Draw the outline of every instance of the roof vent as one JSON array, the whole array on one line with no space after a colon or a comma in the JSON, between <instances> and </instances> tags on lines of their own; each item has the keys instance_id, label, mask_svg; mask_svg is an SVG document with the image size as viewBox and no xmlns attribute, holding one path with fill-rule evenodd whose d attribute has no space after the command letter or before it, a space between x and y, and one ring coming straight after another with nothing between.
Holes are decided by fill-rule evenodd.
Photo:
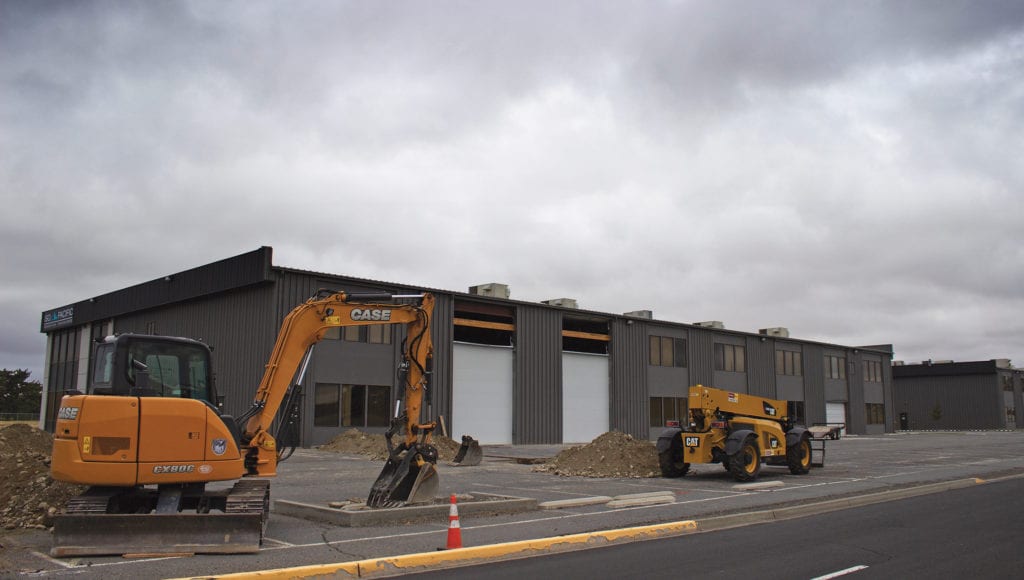
<instances>
[{"instance_id":1,"label":"roof vent","mask_svg":"<svg viewBox=\"0 0 1024 580\"><path fill-rule=\"evenodd\" d=\"M508 299L510 296L510 290L508 284L496 283L488 283L486 284L478 285L469 287L469 294L480 296L487 296Z\"/></svg>"},{"instance_id":2,"label":"roof vent","mask_svg":"<svg viewBox=\"0 0 1024 580\"><path fill-rule=\"evenodd\" d=\"M700 327L719 329L725 329L723 321L703 321L701 322L695 322L694 325Z\"/></svg>"},{"instance_id":3,"label":"roof vent","mask_svg":"<svg viewBox=\"0 0 1024 580\"><path fill-rule=\"evenodd\" d=\"M543 304L547 304L553 306L557 306L567 308L571 308L575 309L579 307L576 299L570 298L558 298L542 301Z\"/></svg>"},{"instance_id":4,"label":"roof vent","mask_svg":"<svg viewBox=\"0 0 1024 580\"><path fill-rule=\"evenodd\" d=\"M782 327L773 327L769 328L759 329L759 334L768 336L784 338L788 338L790 336L788 328Z\"/></svg>"},{"instance_id":5,"label":"roof vent","mask_svg":"<svg viewBox=\"0 0 1024 580\"><path fill-rule=\"evenodd\" d=\"M622 315L629 317L646 319L651 320L653 319L653 310L637 310L635 311L627 312Z\"/></svg>"}]
</instances>

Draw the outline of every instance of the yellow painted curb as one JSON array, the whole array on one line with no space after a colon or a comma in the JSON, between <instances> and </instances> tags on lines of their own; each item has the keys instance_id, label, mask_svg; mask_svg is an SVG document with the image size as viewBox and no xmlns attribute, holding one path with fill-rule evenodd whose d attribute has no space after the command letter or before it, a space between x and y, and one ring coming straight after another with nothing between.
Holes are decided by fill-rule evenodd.
<instances>
[{"instance_id":1,"label":"yellow painted curb","mask_svg":"<svg viewBox=\"0 0 1024 580\"><path fill-rule=\"evenodd\" d=\"M697 531L697 521L689 520L677 522L555 537L441 551L419 553L349 562L197 577L176 580L229 579L284 580L313 577L326 578L363 578L386 574L407 573L441 565L482 563L497 559L540 554L611 544L617 542L653 539Z\"/></svg>"}]
</instances>

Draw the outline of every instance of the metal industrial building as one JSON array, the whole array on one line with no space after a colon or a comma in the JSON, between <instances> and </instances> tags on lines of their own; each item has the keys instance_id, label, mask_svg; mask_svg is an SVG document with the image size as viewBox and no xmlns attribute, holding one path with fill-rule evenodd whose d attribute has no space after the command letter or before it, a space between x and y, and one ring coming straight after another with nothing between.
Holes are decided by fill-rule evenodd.
<instances>
[{"instance_id":1,"label":"metal industrial building","mask_svg":"<svg viewBox=\"0 0 1024 580\"><path fill-rule=\"evenodd\" d=\"M1008 358L973 362L927 361L917 364L894 363L892 371L894 399L900 430L938 430L1011 429L1024 427L1024 417L1016 411L1022 406L1022 388L1024 384L1024 370L1013 368Z\"/></svg>"},{"instance_id":2,"label":"metal industrial building","mask_svg":"<svg viewBox=\"0 0 1024 580\"><path fill-rule=\"evenodd\" d=\"M52 431L62 391L86 386L93 340L114 333L136 332L197 338L212 346L219 393L226 396L225 411L238 416L251 402L282 320L289 311L323 288L353 292L434 293L437 301L432 332L435 349L433 413L444 417L451 435L471 434L487 444L527 444L585 442L608 430L618 430L640 438L656 437L667 420L683 417L688 386L701 384L792 401L792 410L807 423L844 422L849 433L868 434L894 430L891 345L851 347L790 338L785 328L765 329L757 333L731 331L716 322L688 324L654 320L649 311L615 314L580 310L570 298L538 303L509 300L506 285L486 284L462 293L273 266L271 247L264 248L44 312L40 328L47 336L43 422ZM402 327L351 327L318 344L303 385L305 397L301 432L303 446L322 444L347 427L383 432L393 404Z\"/></svg>"}]
</instances>

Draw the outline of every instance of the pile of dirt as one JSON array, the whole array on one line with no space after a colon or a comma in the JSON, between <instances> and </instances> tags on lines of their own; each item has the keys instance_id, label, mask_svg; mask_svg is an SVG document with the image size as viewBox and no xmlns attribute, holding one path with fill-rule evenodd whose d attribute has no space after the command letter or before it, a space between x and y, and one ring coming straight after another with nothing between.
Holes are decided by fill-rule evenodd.
<instances>
[{"instance_id":1,"label":"pile of dirt","mask_svg":"<svg viewBox=\"0 0 1024 580\"><path fill-rule=\"evenodd\" d=\"M14 424L0 429L0 528L6 529L27 528L44 528L51 525L52 516L71 498L84 491L86 487L53 480L49 474L53 437L48 433L26 424Z\"/></svg>"},{"instance_id":2,"label":"pile of dirt","mask_svg":"<svg viewBox=\"0 0 1024 580\"><path fill-rule=\"evenodd\" d=\"M611 431L601 435L586 445L568 448L549 461L535 467L533 471L543 471L565 476L642 478L660 477L660 471L656 449L652 441L638 440L627 434L615 431Z\"/></svg>"},{"instance_id":3,"label":"pile of dirt","mask_svg":"<svg viewBox=\"0 0 1024 580\"><path fill-rule=\"evenodd\" d=\"M385 438L383 434L377 434L367 433L353 428L342 432L327 443L318 447L318 449L344 454L360 455L382 461L386 460L388 456ZM440 461L452 461L461 444L443 435L435 434L432 439L433 445L437 448ZM400 439L396 436L392 441L397 445Z\"/></svg>"}]
</instances>

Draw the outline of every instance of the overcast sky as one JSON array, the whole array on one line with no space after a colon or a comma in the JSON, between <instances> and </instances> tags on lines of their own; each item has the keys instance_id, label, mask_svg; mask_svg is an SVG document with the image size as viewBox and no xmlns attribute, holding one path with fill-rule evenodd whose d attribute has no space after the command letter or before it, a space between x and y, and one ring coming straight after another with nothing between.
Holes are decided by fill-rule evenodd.
<instances>
[{"instance_id":1,"label":"overcast sky","mask_svg":"<svg viewBox=\"0 0 1024 580\"><path fill-rule=\"evenodd\" d=\"M516 300L575 297L582 308L616 313L650 308L658 319L685 322L720 320L731 330L786 326L794 337L856 346L891 342L900 360L1009 358L1024 367L1024 2L945 1L771 2L339 2L62 2L2 0L0 12L0 368L27 368L40 380L46 351L40 312L269 245L276 265L460 291L482 282L507 282Z\"/></svg>"}]
</instances>

